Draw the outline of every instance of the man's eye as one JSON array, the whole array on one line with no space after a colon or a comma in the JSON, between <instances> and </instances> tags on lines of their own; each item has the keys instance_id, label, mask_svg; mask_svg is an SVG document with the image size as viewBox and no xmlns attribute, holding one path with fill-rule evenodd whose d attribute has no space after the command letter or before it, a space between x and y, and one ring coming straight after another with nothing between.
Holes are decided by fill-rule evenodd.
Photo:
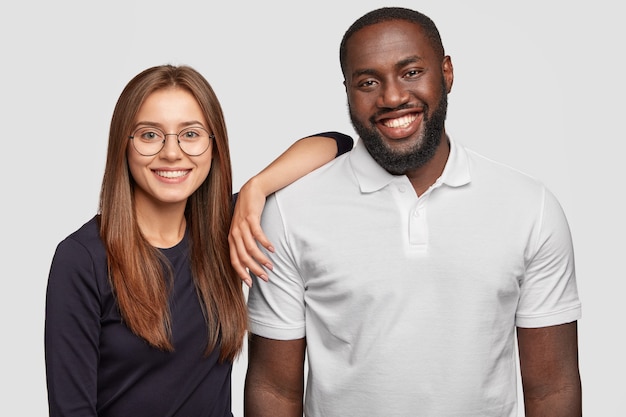
<instances>
[{"instance_id":1,"label":"man's eye","mask_svg":"<svg viewBox=\"0 0 626 417\"><path fill-rule=\"evenodd\" d=\"M415 77L419 76L421 73L421 71L416 69L415 70L411 70L406 73L406 77L412 78Z\"/></svg>"}]
</instances>

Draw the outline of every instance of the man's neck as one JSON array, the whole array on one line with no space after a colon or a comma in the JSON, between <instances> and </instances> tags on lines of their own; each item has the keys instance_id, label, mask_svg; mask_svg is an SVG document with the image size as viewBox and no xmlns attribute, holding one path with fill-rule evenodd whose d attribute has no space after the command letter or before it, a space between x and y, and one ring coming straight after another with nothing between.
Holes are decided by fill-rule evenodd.
<instances>
[{"instance_id":1,"label":"man's neck","mask_svg":"<svg viewBox=\"0 0 626 417\"><path fill-rule=\"evenodd\" d=\"M420 196L429 189L429 187L433 185L441 175L447 162L450 151L450 144L447 135L444 134L435 154L430 161L421 167L406 173L406 174L413 186L417 195Z\"/></svg>"}]
</instances>

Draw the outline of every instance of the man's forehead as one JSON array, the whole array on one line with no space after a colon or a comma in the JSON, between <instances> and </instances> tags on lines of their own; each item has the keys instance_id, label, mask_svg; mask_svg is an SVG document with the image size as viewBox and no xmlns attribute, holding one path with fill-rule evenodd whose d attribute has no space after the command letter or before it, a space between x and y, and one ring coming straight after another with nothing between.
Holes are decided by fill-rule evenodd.
<instances>
[{"instance_id":1,"label":"man's forehead","mask_svg":"<svg viewBox=\"0 0 626 417\"><path fill-rule=\"evenodd\" d=\"M351 37L346 44L346 57L348 66L359 66L380 63L417 61L431 55L433 50L422 28L415 23L399 20L393 20L379 23L362 28Z\"/></svg>"}]
</instances>

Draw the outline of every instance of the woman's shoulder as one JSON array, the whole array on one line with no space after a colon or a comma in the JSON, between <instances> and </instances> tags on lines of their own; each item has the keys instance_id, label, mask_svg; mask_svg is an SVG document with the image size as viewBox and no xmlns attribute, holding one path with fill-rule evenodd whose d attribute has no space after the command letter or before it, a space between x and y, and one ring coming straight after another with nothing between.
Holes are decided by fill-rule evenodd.
<instances>
[{"instance_id":1,"label":"woman's shoulder","mask_svg":"<svg viewBox=\"0 0 626 417\"><path fill-rule=\"evenodd\" d=\"M76 230L69 235L68 238L73 238L79 240L90 240L95 238L100 239L99 227L99 223L100 215L95 215L91 218Z\"/></svg>"},{"instance_id":2,"label":"woman's shoulder","mask_svg":"<svg viewBox=\"0 0 626 417\"><path fill-rule=\"evenodd\" d=\"M69 235L58 244L54 253L50 269L48 285L55 294L61 294L68 293L68 289L85 288L91 288L98 293L102 293L108 285L107 264L106 251L99 234L98 218L95 216ZM100 290L95 290L96 286Z\"/></svg>"},{"instance_id":3,"label":"woman's shoulder","mask_svg":"<svg viewBox=\"0 0 626 417\"><path fill-rule=\"evenodd\" d=\"M99 253L104 253L104 247L100 236L99 225L99 215L95 215L85 223L60 242L57 248L57 251L67 251L77 254L77 248L82 247L87 252L101 254Z\"/></svg>"}]
</instances>

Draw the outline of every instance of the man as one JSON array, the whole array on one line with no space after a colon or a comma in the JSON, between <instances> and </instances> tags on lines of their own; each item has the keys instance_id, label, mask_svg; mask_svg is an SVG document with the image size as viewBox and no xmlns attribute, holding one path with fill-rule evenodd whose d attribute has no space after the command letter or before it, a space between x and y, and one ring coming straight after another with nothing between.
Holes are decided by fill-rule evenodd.
<instances>
[{"instance_id":1,"label":"man","mask_svg":"<svg viewBox=\"0 0 626 417\"><path fill-rule=\"evenodd\" d=\"M565 216L554 196L539 181L467 150L444 132L448 95L453 83L452 59L445 54L437 28L427 16L404 8L381 8L362 16L347 31L340 46L340 59L352 122L360 139L353 150L269 198L262 219L263 229L275 247L268 283L257 281L250 290L248 303L250 318L249 360L245 391L245 416L302 416L355 416L516 417L516 335L527 416L581 416L581 387L578 366L576 322L580 314L570 233ZM303 406L305 357L309 360L305 402Z\"/></svg>"}]
</instances>

